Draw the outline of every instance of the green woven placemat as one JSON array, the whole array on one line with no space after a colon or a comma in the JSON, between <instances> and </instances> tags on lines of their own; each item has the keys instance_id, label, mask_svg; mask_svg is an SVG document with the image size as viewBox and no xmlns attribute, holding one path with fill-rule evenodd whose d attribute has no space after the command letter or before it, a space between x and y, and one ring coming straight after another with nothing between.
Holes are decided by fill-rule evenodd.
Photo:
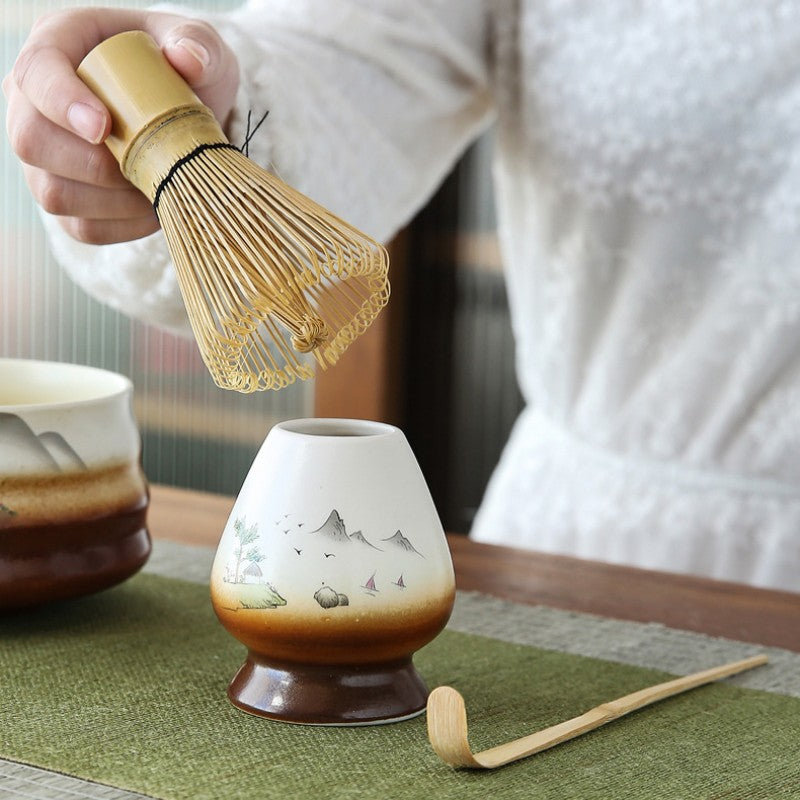
<instances>
[{"instance_id":1,"label":"green woven placemat","mask_svg":"<svg viewBox=\"0 0 800 800\"><path fill-rule=\"evenodd\" d=\"M221 628L211 610L206 586L141 574L116 589L54 608L0 619L0 672L3 693L0 714L0 756L162 798L285 800L296 798L436 798L574 798L723 799L800 797L800 700L721 684L705 687L650 707L557 748L493 772L455 772L437 759L427 743L424 718L386 726L359 728L300 727L261 720L235 710L226 700L225 687L244 657L244 649ZM445 683L459 688L467 699L473 748L484 748L573 716L596 704L667 678L665 673L447 631L415 657L417 665L431 686Z\"/></svg>"}]
</instances>

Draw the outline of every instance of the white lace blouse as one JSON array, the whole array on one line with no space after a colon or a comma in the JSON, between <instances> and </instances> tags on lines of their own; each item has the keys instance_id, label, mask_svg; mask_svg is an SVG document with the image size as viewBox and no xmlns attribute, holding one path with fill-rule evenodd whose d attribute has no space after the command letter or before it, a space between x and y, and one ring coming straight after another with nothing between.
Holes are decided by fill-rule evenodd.
<instances>
[{"instance_id":1,"label":"white lace blouse","mask_svg":"<svg viewBox=\"0 0 800 800\"><path fill-rule=\"evenodd\" d=\"M496 195L517 350L519 380L527 403L491 482L471 535L478 539L603 560L705 575L800 591L800 6L791 2L722 0L335 0L255 0L215 22L241 58L243 82L232 140L243 140L243 112L270 108L268 124L251 143L251 157L273 165L282 177L377 237L387 238L419 208L469 142L492 120L497 120ZM174 329L186 329L185 317L160 234L127 245L93 248L74 244L50 225L56 254L79 283L106 302Z\"/></svg>"}]
</instances>

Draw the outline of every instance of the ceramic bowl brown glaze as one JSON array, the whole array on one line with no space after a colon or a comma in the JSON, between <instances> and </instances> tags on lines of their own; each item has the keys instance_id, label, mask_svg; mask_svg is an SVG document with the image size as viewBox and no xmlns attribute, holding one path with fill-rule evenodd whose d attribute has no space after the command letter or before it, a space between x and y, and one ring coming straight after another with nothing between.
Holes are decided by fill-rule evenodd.
<instances>
[{"instance_id":1,"label":"ceramic bowl brown glaze","mask_svg":"<svg viewBox=\"0 0 800 800\"><path fill-rule=\"evenodd\" d=\"M230 684L228 694L235 706L262 717L297 723L339 725L375 724L409 718L424 711L428 691L411 658L443 629L452 611L455 591L452 562L444 533L422 473L402 432L391 426L367 421L312 419L281 423L272 428L256 458L238 496L218 548L211 579L212 603L223 626L249 649L246 662Z\"/></svg>"},{"instance_id":2,"label":"ceramic bowl brown glaze","mask_svg":"<svg viewBox=\"0 0 800 800\"><path fill-rule=\"evenodd\" d=\"M125 580L146 562L151 546L146 524L148 490L140 465L140 440L131 409L132 385L124 376L94 368L63 363L0 359L0 610L23 608L95 592Z\"/></svg>"}]
</instances>

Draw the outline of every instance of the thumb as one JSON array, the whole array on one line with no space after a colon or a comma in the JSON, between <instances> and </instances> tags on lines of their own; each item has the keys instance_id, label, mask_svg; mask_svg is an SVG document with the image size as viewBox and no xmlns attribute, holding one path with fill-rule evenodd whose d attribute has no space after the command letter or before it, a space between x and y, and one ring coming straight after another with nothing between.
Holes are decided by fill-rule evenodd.
<instances>
[{"instance_id":1,"label":"thumb","mask_svg":"<svg viewBox=\"0 0 800 800\"><path fill-rule=\"evenodd\" d=\"M232 50L212 27L204 22L191 20L170 28L161 41L162 50L170 63L178 71L204 103L209 106L224 128L233 108L239 83L238 61Z\"/></svg>"}]
</instances>

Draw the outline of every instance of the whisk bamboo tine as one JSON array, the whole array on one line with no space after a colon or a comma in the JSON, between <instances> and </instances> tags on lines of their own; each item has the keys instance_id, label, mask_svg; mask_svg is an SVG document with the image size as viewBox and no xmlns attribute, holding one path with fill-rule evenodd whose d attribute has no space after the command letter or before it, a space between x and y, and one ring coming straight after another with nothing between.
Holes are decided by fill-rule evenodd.
<instances>
[{"instance_id":1,"label":"whisk bamboo tine","mask_svg":"<svg viewBox=\"0 0 800 800\"><path fill-rule=\"evenodd\" d=\"M429 696L427 706L427 723L429 739L434 750L441 759L451 766L479 769L493 769L548 749L653 703L700 686L767 663L767 655L758 655L749 658L719 666L652 686L600 705L579 716L529 735L474 754L469 744L466 709L462 696L452 687L442 686L433 690Z\"/></svg>"},{"instance_id":2,"label":"whisk bamboo tine","mask_svg":"<svg viewBox=\"0 0 800 800\"><path fill-rule=\"evenodd\" d=\"M216 120L164 58L154 40L139 30L113 36L88 53L77 72L112 113L112 131L106 142L126 175L153 203L165 234L198 347L216 384L243 392L281 388L296 380L314 377L314 366L334 365L347 346L369 326L389 300L388 257L383 246L257 165L229 143ZM365 281L350 285L356 275Z\"/></svg>"}]
</instances>

